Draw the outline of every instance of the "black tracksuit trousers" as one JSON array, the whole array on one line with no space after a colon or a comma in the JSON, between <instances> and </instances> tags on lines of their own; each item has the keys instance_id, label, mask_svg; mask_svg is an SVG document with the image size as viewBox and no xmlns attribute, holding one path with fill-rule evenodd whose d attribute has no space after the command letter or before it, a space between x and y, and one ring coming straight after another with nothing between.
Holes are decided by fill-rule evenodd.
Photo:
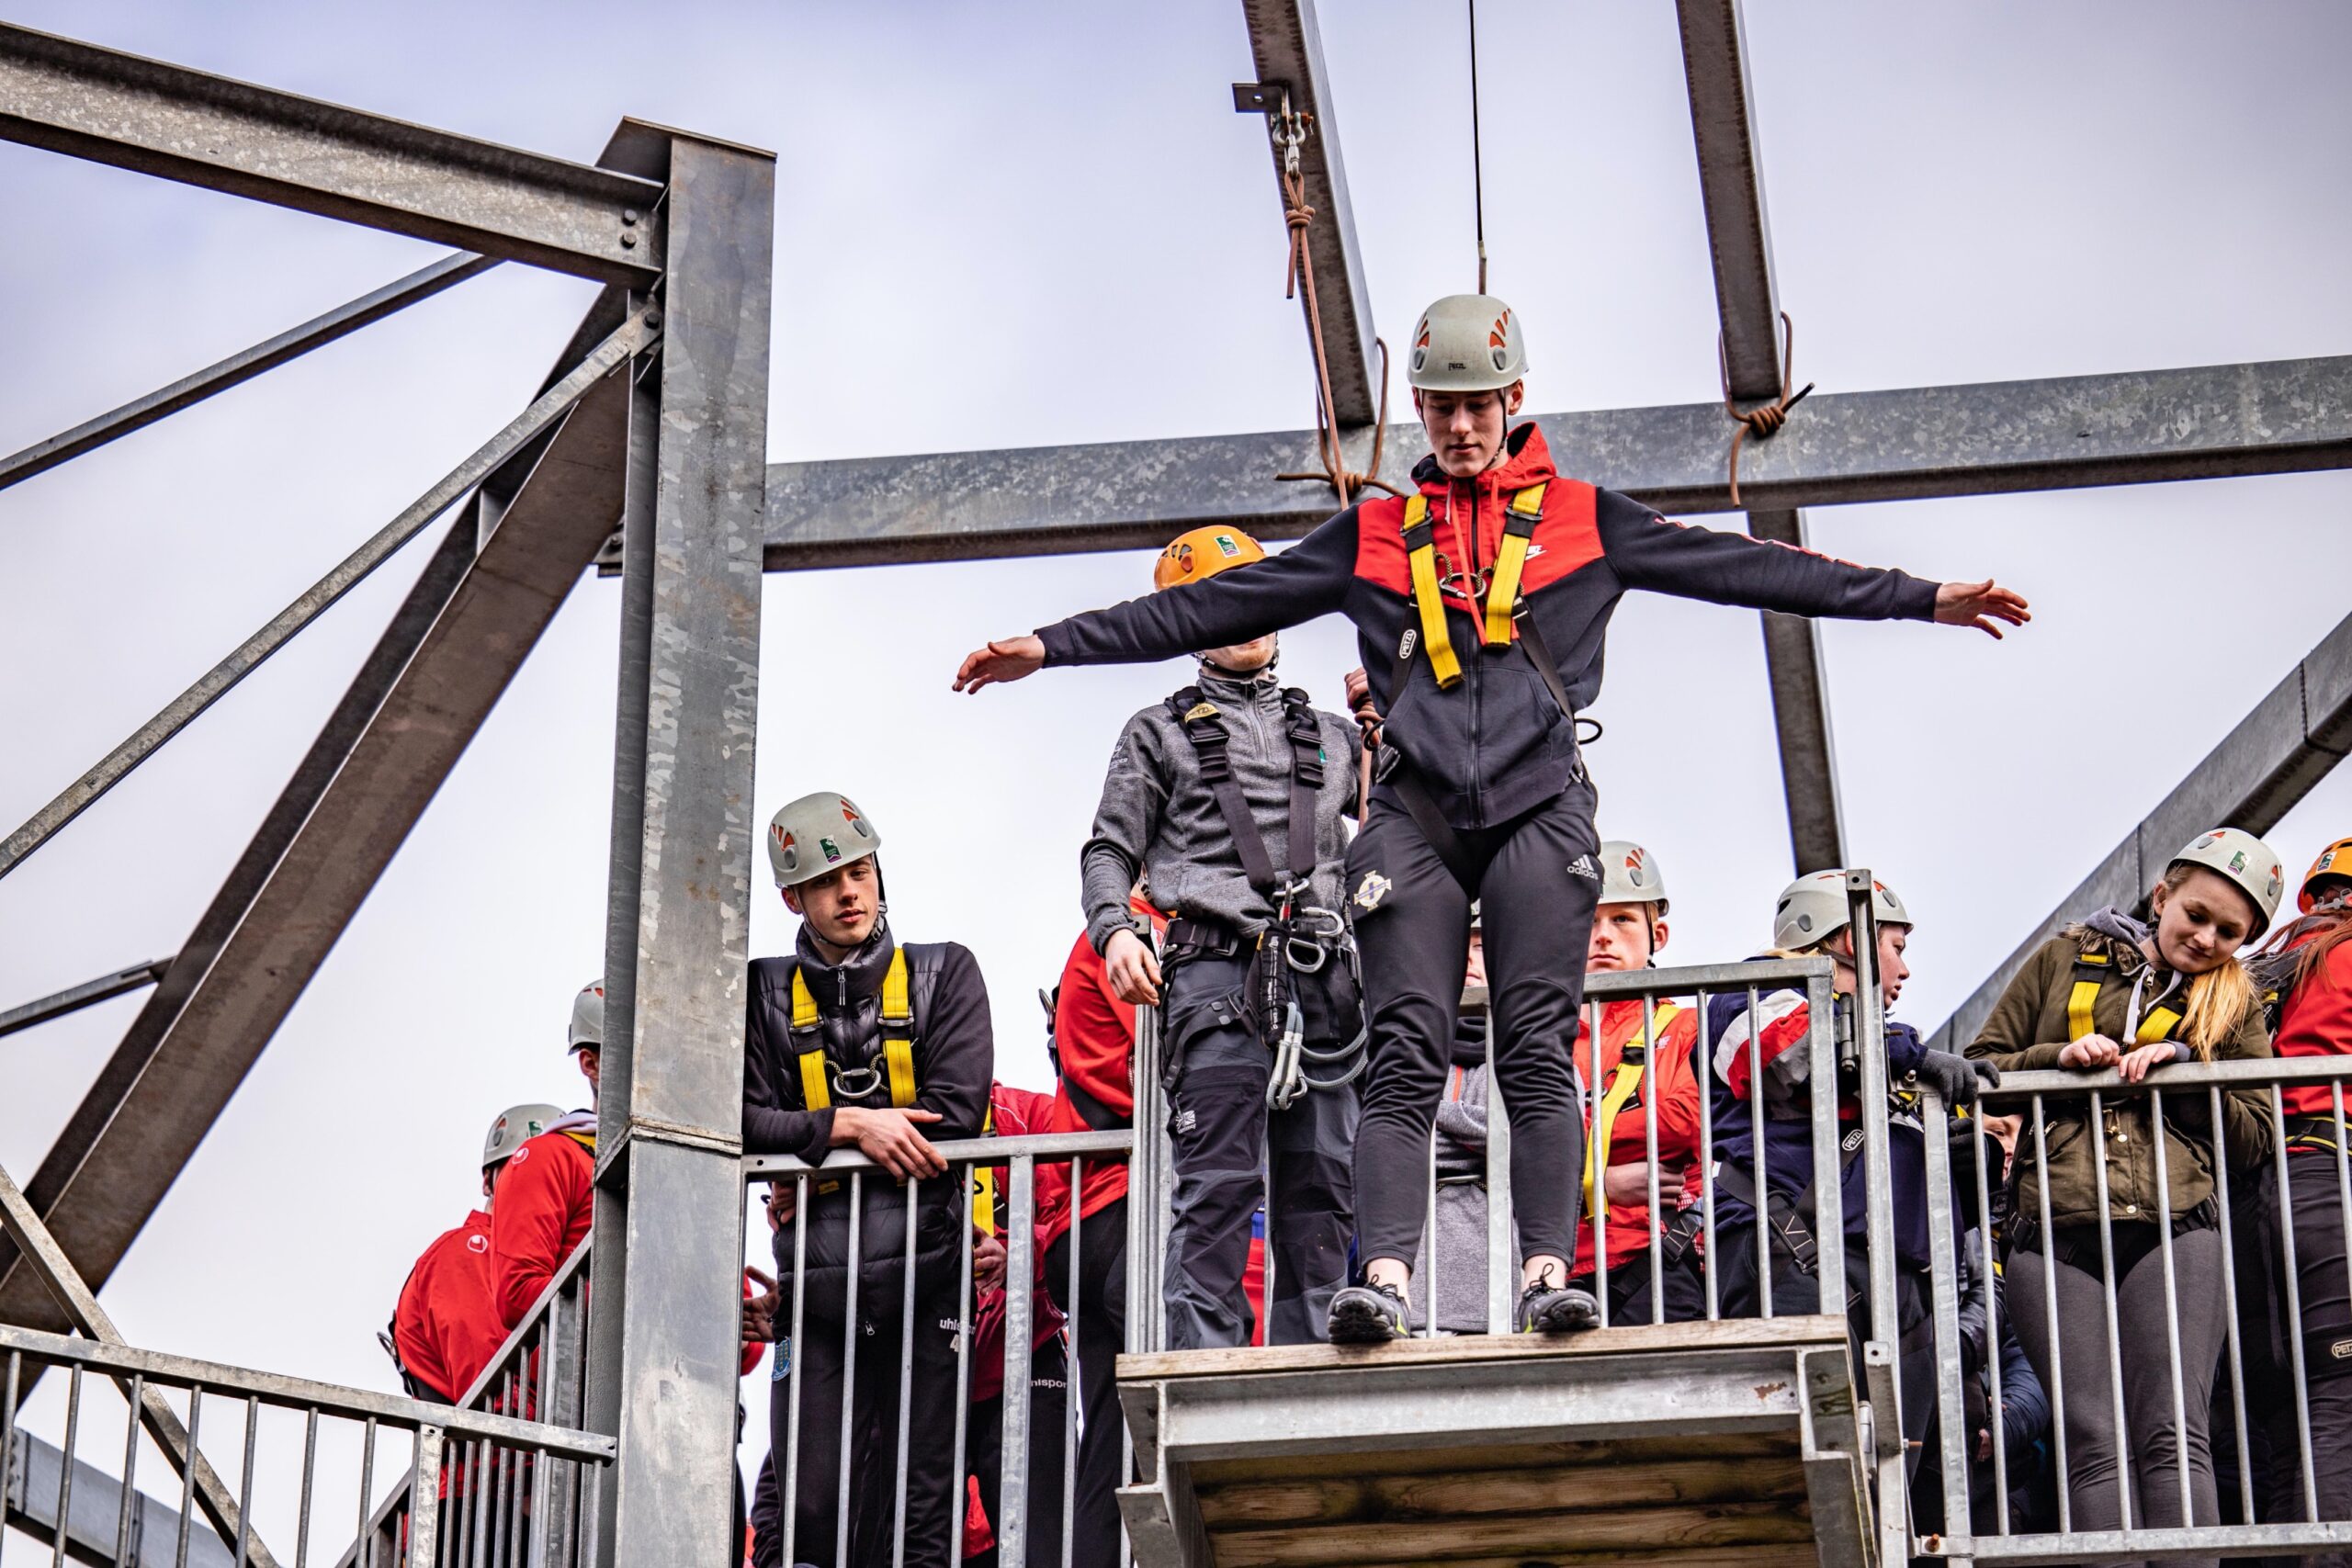
<instances>
[{"instance_id":1,"label":"black tracksuit trousers","mask_svg":"<svg viewBox=\"0 0 2352 1568\"><path fill-rule=\"evenodd\" d=\"M1080 1302L1071 1326L1078 1364L1076 1379L1080 1415L1079 1458L1072 1517L1074 1565L1116 1564L1122 1523L1115 1492L1125 1478L1122 1467L1123 1438L1126 1430L1117 1400L1114 1359L1125 1348L1127 1200L1123 1198L1079 1224ZM1047 1285L1058 1303L1069 1292L1071 1237L1065 1232L1046 1250Z\"/></svg>"},{"instance_id":2,"label":"black tracksuit trousers","mask_svg":"<svg viewBox=\"0 0 2352 1568\"><path fill-rule=\"evenodd\" d=\"M2280 1204L2274 1165L2266 1162L2256 1183L2263 1272L2258 1296L2241 1285L2240 1300L2267 1299L2271 1323L2245 1357L2253 1397L2249 1399L2249 1444L2255 1450L2257 1507L2266 1522L2301 1523L2307 1517L2301 1459L2301 1432L2290 1337L2300 1332L2303 1341L2304 1391L2317 1495L2316 1517L2323 1521L2352 1520L2352 1288L2348 1288L2346 1237L2335 1161L2332 1152L2295 1149L2286 1156L2291 1201ZM2289 1322L2284 1285L2285 1247L2281 1232L2291 1217L2301 1322ZM2301 1560L2315 1568L2345 1568L2352 1554L2340 1551ZM2236 1247L2247 1250L2246 1229L2239 1229Z\"/></svg>"},{"instance_id":3,"label":"black tracksuit trousers","mask_svg":"<svg viewBox=\"0 0 2352 1568\"><path fill-rule=\"evenodd\" d=\"M1509 823L1459 834L1476 869L1495 1033L1495 1076L1510 1123L1511 1196L1523 1257L1544 1253L1573 1259L1584 1137L1575 1093L1572 1048L1583 993L1584 967L1600 884L1593 789L1583 780ZM1348 857L1349 911L1362 954L1370 1053L1353 1163L1362 1258L1411 1261L1424 1227L1430 1136L1443 1090L1467 957L1471 895L1451 874L1408 812L1385 791L1377 792Z\"/></svg>"},{"instance_id":4,"label":"black tracksuit trousers","mask_svg":"<svg viewBox=\"0 0 2352 1568\"><path fill-rule=\"evenodd\" d=\"M794 1562L826 1568L888 1568L892 1562L896 1510L903 1285L876 1291L861 1281L848 1438L849 1554L837 1557L843 1453L844 1327L838 1316L809 1314L799 1343L775 1347L798 1359L800 1420L797 1495L780 1500L795 1516ZM959 1280L956 1267L919 1267L911 1340L904 1563L910 1568L942 1568L950 1562L951 1504L959 1469L953 1436L959 1394L956 1319ZM771 1442L781 1473L788 1451L791 1383L787 1374L772 1384Z\"/></svg>"},{"instance_id":5,"label":"black tracksuit trousers","mask_svg":"<svg viewBox=\"0 0 2352 1568\"><path fill-rule=\"evenodd\" d=\"M1357 1129L1357 1087L1314 1089L1287 1110L1271 1112L1266 1102L1273 1055L1247 1010L1250 962L1245 953L1171 961L1166 975L1163 1036L1173 1073L1169 1105L1173 1188L1164 1287L1170 1349L1238 1348L1251 1343L1252 1312L1243 1285L1255 1214L1262 1202L1267 1210L1267 1263L1272 1278L1267 1344L1318 1343L1326 1335L1330 1298L1346 1283L1352 1214L1349 1152ZM1327 1051L1348 1043L1359 1017L1352 982L1337 955L1320 972L1292 976L1302 996L1308 1045ZM1309 1063L1310 1077L1330 1078L1338 1065Z\"/></svg>"}]
</instances>

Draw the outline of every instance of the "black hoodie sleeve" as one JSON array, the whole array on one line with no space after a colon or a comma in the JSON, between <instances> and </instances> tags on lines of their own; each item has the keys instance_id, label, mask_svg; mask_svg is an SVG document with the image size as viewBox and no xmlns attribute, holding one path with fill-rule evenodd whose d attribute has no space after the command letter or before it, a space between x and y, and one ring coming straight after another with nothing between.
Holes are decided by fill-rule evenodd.
<instances>
[{"instance_id":1,"label":"black hoodie sleeve","mask_svg":"<svg viewBox=\"0 0 2352 1568\"><path fill-rule=\"evenodd\" d=\"M1152 661L1243 642L1340 610L1353 578L1357 553L1357 508L1352 506L1328 520L1293 547L1257 563L1227 570L1206 581L1070 617L1037 630L1051 666Z\"/></svg>"},{"instance_id":2,"label":"black hoodie sleeve","mask_svg":"<svg viewBox=\"0 0 2352 1568\"><path fill-rule=\"evenodd\" d=\"M744 1149L747 1154L779 1154L794 1156L813 1166L820 1164L830 1151L834 1112L831 1108L813 1112L800 1108L797 1076L788 1080L794 1087L786 1093L781 1075L796 1070L789 1053L770 1038L764 1023L769 1010L762 1006L763 985L756 963L747 987L742 1131Z\"/></svg>"},{"instance_id":3,"label":"black hoodie sleeve","mask_svg":"<svg viewBox=\"0 0 2352 1568\"><path fill-rule=\"evenodd\" d=\"M1603 490L1597 500L1597 521L1606 558L1624 585L1719 604L1804 615L1862 619L1932 619L1938 585L1894 570L1867 568L1781 544L1668 520L1626 497Z\"/></svg>"},{"instance_id":4,"label":"black hoodie sleeve","mask_svg":"<svg viewBox=\"0 0 2352 1568\"><path fill-rule=\"evenodd\" d=\"M921 1129L932 1142L981 1136L994 1071L992 1015L982 975L974 955L959 943L944 943L944 957L918 1042L916 1107L937 1112L942 1120Z\"/></svg>"}]
</instances>

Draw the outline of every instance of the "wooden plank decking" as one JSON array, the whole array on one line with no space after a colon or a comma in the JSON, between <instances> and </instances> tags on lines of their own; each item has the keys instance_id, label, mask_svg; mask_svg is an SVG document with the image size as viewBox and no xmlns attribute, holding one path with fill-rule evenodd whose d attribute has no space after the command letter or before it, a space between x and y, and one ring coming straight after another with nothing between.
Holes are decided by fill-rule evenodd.
<instances>
[{"instance_id":1,"label":"wooden plank decking","mask_svg":"<svg viewBox=\"0 0 2352 1568\"><path fill-rule=\"evenodd\" d=\"M1368 1348L1317 1346L1121 1357L1119 1372L1146 1483L1125 1496L1140 1562L1186 1568L1514 1568L1632 1563L1656 1568L1814 1568L1859 1561L1858 1469L1829 1438L1853 1444L1843 1320L1806 1319L1618 1328L1560 1339L1510 1337L1417 1340ZM1815 1505L1826 1495L1834 1543L1823 1542Z\"/></svg>"}]
</instances>

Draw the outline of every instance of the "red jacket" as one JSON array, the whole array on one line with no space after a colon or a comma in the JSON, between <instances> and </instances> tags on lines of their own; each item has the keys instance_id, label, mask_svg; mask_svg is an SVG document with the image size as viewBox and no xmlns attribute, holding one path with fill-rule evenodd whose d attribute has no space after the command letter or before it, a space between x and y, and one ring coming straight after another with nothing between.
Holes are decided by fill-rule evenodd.
<instances>
[{"instance_id":1,"label":"red jacket","mask_svg":"<svg viewBox=\"0 0 2352 1568\"><path fill-rule=\"evenodd\" d=\"M1033 1243L1032 1348L1043 1346L1060 1333L1065 1320L1047 1280L1045 1253L1052 1236L1046 1231L1049 1201L1058 1201L1066 1228L1068 1170L1040 1162L1033 1165L1036 1241ZM976 1309L971 1399L980 1401L996 1397L1003 1387L1006 1292L1001 1286L982 1293ZM993 1136L1016 1137L1046 1133L1055 1101L1043 1094L998 1082L990 1084L989 1123ZM1011 1201L1007 1166L989 1167L999 1211L991 1222L996 1234L1002 1235ZM1048 1194L1049 1171L1057 1179L1057 1186ZM976 1223L979 1214L976 1191Z\"/></svg>"},{"instance_id":2,"label":"red jacket","mask_svg":"<svg viewBox=\"0 0 2352 1568\"><path fill-rule=\"evenodd\" d=\"M1695 1010L1678 1005L1670 1017L1658 1018L1671 1003L1656 1004L1662 1045L1651 1051L1637 1088L1614 1110L1604 1163L1612 1166L1644 1163L1648 1157L1649 1117L1644 1101L1655 1100L1657 1152L1661 1179L1693 1164L1697 1158L1701 1111L1692 1056L1698 1020ZM1600 1010L1600 1072L1594 1073L1589 1031L1579 1030L1575 1056L1582 1082L1594 1087L1603 1106L1610 1104L1626 1043L1640 1037L1644 1021L1642 1002L1632 998L1607 1003ZM1650 1231L1646 1201L1610 1204L1605 1224L1611 1274L1637 1265L1645 1269ZM1579 1224L1572 1275L1587 1275L1596 1269L1594 1235L1589 1214ZM1673 1198L1662 1196L1662 1208L1672 1208Z\"/></svg>"},{"instance_id":3,"label":"red jacket","mask_svg":"<svg viewBox=\"0 0 2352 1568\"><path fill-rule=\"evenodd\" d=\"M1112 991L1103 960L1081 932L1066 964L1056 998L1054 1037L1061 1075L1044 1132L1071 1134L1132 1125L1134 1098L1132 1066L1136 1010ZM1087 1161L1080 1206L1080 1218L1091 1217L1125 1197L1128 1189L1125 1160ZM1040 1249L1069 1229L1068 1167L1039 1168ZM1136 897L1129 908L1150 921L1155 931L1165 931L1167 917ZM1049 1232L1046 1195L1050 1182L1055 1201ZM1091 1101L1100 1125L1090 1122L1080 1100Z\"/></svg>"},{"instance_id":4,"label":"red jacket","mask_svg":"<svg viewBox=\"0 0 2352 1568\"><path fill-rule=\"evenodd\" d=\"M419 1258L401 1290L393 1321L393 1337L404 1371L447 1404L462 1398L507 1337L492 1295L491 1260L491 1214L474 1210L461 1224L438 1236Z\"/></svg>"},{"instance_id":5,"label":"red jacket","mask_svg":"<svg viewBox=\"0 0 2352 1568\"><path fill-rule=\"evenodd\" d=\"M498 1180L490 1230L493 1299L502 1325L510 1330L524 1319L560 1266L589 1234L593 1219L594 1122L592 1113L581 1112L566 1118L556 1129L526 1141L507 1162Z\"/></svg>"},{"instance_id":6,"label":"red jacket","mask_svg":"<svg viewBox=\"0 0 2352 1568\"><path fill-rule=\"evenodd\" d=\"M2352 941L2346 941L2330 952L2314 973L2302 980L2282 999L2278 1028L2273 1043L2274 1055L2282 1058L2352 1055ZM2334 1117L2334 1095L2328 1083L2289 1086L2283 1092L2284 1107L2289 1115ZM2286 949L2290 953L2326 933L2331 927L2315 922L2310 931L2296 935ZM2347 1115L2352 1115L2352 1085L2346 1089Z\"/></svg>"},{"instance_id":7,"label":"red jacket","mask_svg":"<svg viewBox=\"0 0 2352 1568\"><path fill-rule=\"evenodd\" d=\"M490 1229L490 1268L494 1305L504 1330L510 1330L526 1317L559 1268L587 1236L593 1225L595 1121L593 1111L568 1115L556 1129L527 1141L509 1160L498 1182ZM739 1366L747 1376L761 1360L764 1347L756 1342L745 1344ZM741 1281L745 1297L752 1293L746 1276Z\"/></svg>"}]
</instances>

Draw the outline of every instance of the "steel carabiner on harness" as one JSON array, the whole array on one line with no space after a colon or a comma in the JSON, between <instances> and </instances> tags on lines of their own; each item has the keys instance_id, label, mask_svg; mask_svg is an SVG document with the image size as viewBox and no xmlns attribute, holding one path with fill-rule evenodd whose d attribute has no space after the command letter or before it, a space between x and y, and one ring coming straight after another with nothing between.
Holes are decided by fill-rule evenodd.
<instances>
[{"instance_id":1,"label":"steel carabiner on harness","mask_svg":"<svg viewBox=\"0 0 2352 1568\"><path fill-rule=\"evenodd\" d=\"M1272 1111L1286 1111L1308 1094L1311 1085L1300 1063L1305 1049L1303 1013L1295 998L1287 1002L1283 1030L1276 1045L1266 1100Z\"/></svg>"}]
</instances>

